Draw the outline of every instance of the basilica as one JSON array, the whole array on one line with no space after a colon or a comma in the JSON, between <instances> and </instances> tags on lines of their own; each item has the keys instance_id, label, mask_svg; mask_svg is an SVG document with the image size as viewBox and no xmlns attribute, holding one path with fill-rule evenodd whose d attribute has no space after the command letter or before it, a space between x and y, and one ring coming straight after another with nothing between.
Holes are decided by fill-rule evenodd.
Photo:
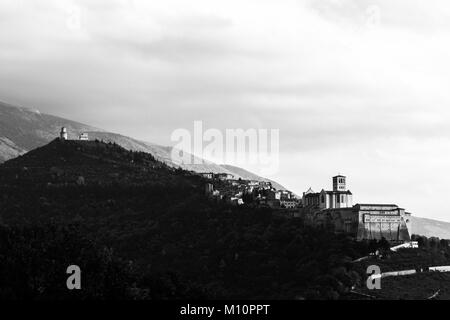
<instances>
[{"instance_id":1,"label":"basilica","mask_svg":"<svg viewBox=\"0 0 450 320\"><path fill-rule=\"evenodd\" d=\"M358 240L384 239L396 243L410 241L411 231L411 214L394 204L357 204L353 205L353 200L351 191L347 189L345 176L339 175L332 178L333 189L330 191L322 190L316 193L311 189L303 193L302 206L300 209L300 215L304 218L306 222L314 226L332 229L335 233L346 233Z\"/></svg>"}]
</instances>

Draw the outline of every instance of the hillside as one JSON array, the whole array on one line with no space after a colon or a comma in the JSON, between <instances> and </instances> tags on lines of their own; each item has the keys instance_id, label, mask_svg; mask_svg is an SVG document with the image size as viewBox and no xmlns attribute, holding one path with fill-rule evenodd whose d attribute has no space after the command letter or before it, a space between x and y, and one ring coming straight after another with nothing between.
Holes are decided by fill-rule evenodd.
<instances>
[{"instance_id":1,"label":"hillside","mask_svg":"<svg viewBox=\"0 0 450 320\"><path fill-rule=\"evenodd\" d=\"M449 256L448 243L420 240L424 247L419 255L392 254L389 259L352 264L352 261L382 246L382 242L356 242L345 236L305 226L302 220L280 215L267 208L237 207L208 199L203 193L206 180L190 172L170 167L146 153L129 151L116 144L97 141L62 141L56 139L50 143L0 165L0 293L0 297L58 298L59 299L113 297L121 299L177 299L181 298L242 299L332 299L347 298L351 287L364 288L365 263L379 263L385 270L410 267L418 264L446 264ZM69 294L61 284L59 271L69 264L80 264L88 289L77 294ZM432 290L437 286L432 278L427 284L427 292L418 290L418 298ZM403 283L406 289L412 283Z\"/></svg>"},{"instance_id":2,"label":"hillside","mask_svg":"<svg viewBox=\"0 0 450 320\"><path fill-rule=\"evenodd\" d=\"M359 277L352 271L341 268L349 261L367 253L366 248L346 237L304 226L301 220L273 214L269 208L237 207L208 199L203 193L206 180L187 171L171 168L148 154L129 151L115 144L100 142L61 141L57 139L42 147L0 165L0 272L0 296L9 296L53 297L63 290L53 280L52 273L70 263L79 263L91 283L105 283L105 290L88 283L90 290L80 294L103 296L110 294L143 299L179 297L290 299L300 296L337 298ZM123 280L107 278L108 272L98 270L104 264ZM337 272L331 285L326 284L332 269ZM44 266L33 272L20 272L35 265ZM120 282L120 293L110 288ZM121 263L110 265L116 259L127 262L125 266ZM34 283L41 283L47 281L43 290ZM63 292L64 299L69 295Z\"/></svg>"},{"instance_id":3,"label":"hillside","mask_svg":"<svg viewBox=\"0 0 450 320\"><path fill-rule=\"evenodd\" d=\"M226 169L234 175L240 177L245 180L254 180L258 181L262 180L264 181L271 182L272 186L276 188L278 190L286 190L286 188L274 181L269 179L263 178L253 173L242 168L230 165L223 164L220 166Z\"/></svg>"},{"instance_id":4,"label":"hillside","mask_svg":"<svg viewBox=\"0 0 450 320\"><path fill-rule=\"evenodd\" d=\"M42 147L33 150L21 156L7 161L0 166L0 184L9 187L19 184L22 188L28 185L35 187L40 185L51 186L57 186L70 184L97 185L116 183L127 184L144 184L156 181L170 184L170 179L175 177L174 169L157 160L151 155L146 153L129 151L116 144L96 141L81 141L73 140L63 141L56 139ZM181 180L173 183L180 184Z\"/></svg>"},{"instance_id":5,"label":"hillside","mask_svg":"<svg viewBox=\"0 0 450 320\"><path fill-rule=\"evenodd\" d=\"M48 143L59 136L59 132L62 126L68 128L69 139L76 139L79 134L83 132L88 132L91 140L98 139L107 142L114 142L129 150L144 152L152 154L155 158L173 167L180 167L183 169L198 172L230 173L240 178L239 172L251 175L254 180L262 181L266 181L267 179L257 176L239 168L233 167L233 171L228 170L227 166L222 166L205 160L196 162L203 162L200 164L194 164L194 156L192 156L192 164L183 164L174 162L171 158L172 147L164 146L138 140L115 133L108 132L88 125L42 113L36 110L21 107L17 107L4 103L0 102L0 163L18 156L26 152L42 146Z\"/></svg>"}]
</instances>

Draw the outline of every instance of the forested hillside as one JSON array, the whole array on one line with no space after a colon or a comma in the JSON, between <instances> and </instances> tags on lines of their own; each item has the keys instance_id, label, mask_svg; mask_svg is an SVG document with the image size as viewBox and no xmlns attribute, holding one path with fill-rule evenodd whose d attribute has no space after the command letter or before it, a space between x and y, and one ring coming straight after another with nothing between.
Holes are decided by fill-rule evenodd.
<instances>
[{"instance_id":1,"label":"forested hillside","mask_svg":"<svg viewBox=\"0 0 450 320\"><path fill-rule=\"evenodd\" d=\"M0 294L9 298L25 297L35 299L59 298L64 299L105 299L109 297L120 299L202 298L243 298L286 299L309 298L337 299L345 296L353 285L364 283L364 272L350 261L376 250L380 243L357 243L347 237L304 226L302 220L283 216L268 209L257 209L244 206L236 207L208 199L204 194L205 180L196 174L168 167L149 154L128 151L113 143L68 141L55 140L51 143L0 166L0 213L1 225L0 263L2 270L0 280ZM65 270L70 263L81 266L86 291L68 293L65 288Z\"/></svg>"}]
</instances>

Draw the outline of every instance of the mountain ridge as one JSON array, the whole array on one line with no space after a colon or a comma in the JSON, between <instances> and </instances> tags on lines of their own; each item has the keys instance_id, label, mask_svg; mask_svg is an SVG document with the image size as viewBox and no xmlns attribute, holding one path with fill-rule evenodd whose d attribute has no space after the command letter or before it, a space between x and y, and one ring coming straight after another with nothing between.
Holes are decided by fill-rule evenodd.
<instances>
[{"instance_id":1,"label":"mountain ridge","mask_svg":"<svg viewBox=\"0 0 450 320\"><path fill-rule=\"evenodd\" d=\"M412 234L422 235L428 237L437 237L441 239L450 239L450 222L414 216L411 216L412 224Z\"/></svg>"},{"instance_id":2,"label":"mountain ridge","mask_svg":"<svg viewBox=\"0 0 450 320\"><path fill-rule=\"evenodd\" d=\"M193 164L175 163L171 157L173 147L160 145L135 139L121 134L111 132L78 122L40 112L39 110L23 107L19 107L0 101L0 163L16 157L38 147L43 146L59 136L60 127L66 127L68 131L68 135L69 139L77 139L79 134L83 132L87 132L92 140L98 139L107 142L114 142L129 150L145 152L152 154L156 159L163 162L172 167L180 167L185 170L197 172L229 173L233 175L237 178L244 178L238 174L246 170L230 166L223 166L191 155ZM255 180L274 182L269 179L251 173ZM286 189L282 186L275 182L275 185L282 189Z\"/></svg>"}]
</instances>

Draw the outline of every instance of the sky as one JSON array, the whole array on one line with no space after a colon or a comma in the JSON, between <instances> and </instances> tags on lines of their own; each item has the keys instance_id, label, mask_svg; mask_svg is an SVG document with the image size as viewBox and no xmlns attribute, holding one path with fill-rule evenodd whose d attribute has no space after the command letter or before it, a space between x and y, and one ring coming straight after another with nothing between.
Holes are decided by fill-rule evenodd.
<instances>
[{"instance_id":1,"label":"sky","mask_svg":"<svg viewBox=\"0 0 450 320\"><path fill-rule=\"evenodd\" d=\"M331 177L339 173L348 176L348 186L354 195L354 203L395 203L418 216L450 221L448 205L450 168L450 61L450 5L444 0L419 1L415 0L306 0L302 1L250 0L190 0L141 1L137 0L0 0L0 100L78 121L143 140L166 145L173 144L170 133L179 128L193 129L194 121L202 121L205 127L223 130L232 128L279 129L279 170L269 177L279 182L298 194L311 187L316 191L331 189ZM258 167L250 165L245 168L258 172Z\"/></svg>"}]
</instances>

